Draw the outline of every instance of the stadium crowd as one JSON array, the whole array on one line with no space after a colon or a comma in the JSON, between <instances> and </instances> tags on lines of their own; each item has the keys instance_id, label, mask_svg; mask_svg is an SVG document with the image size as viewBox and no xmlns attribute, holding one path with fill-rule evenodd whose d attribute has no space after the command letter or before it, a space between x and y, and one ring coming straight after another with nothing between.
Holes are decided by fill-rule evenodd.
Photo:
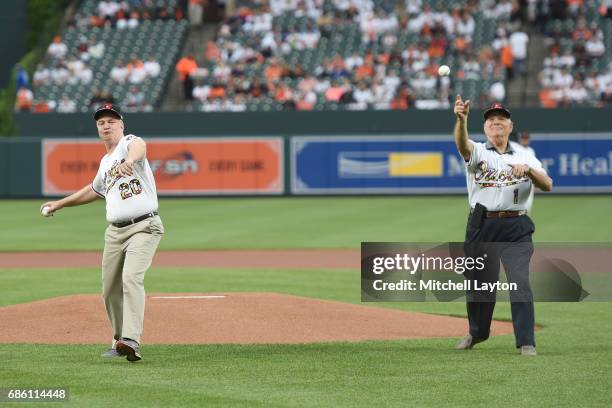
<instances>
[{"instance_id":1,"label":"stadium crowd","mask_svg":"<svg viewBox=\"0 0 612 408\"><path fill-rule=\"evenodd\" d=\"M95 34L88 36L80 35L77 46L70 50L59 35L54 37L43 60L38 64L32 78L32 90L29 86L29 81L18 86L15 110L42 113L53 111L64 113L71 113L77 110L76 104L67 94L63 94L59 100L48 100L36 97L36 88L43 86L56 85L62 87L68 85L91 84L93 79L92 64L98 64L106 55L106 46L103 41L99 41ZM181 8L156 6L154 0L107 1L103 0L98 3L96 12L90 15L77 13L67 22L68 29L87 29L93 27L99 27L103 29L136 29L142 20L164 20L171 19L182 20L184 16ZM144 61L133 54L127 64L118 59L110 72L110 77L114 83L131 85L128 100L122 101L128 111L152 111L152 105L147 101L137 85L159 76L161 69L159 62L151 55ZM90 105L114 99L108 90L100 91L95 89ZM92 31L80 31L92 33Z\"/></svg>"},{"instance_id":2,"label":"stadium crowd","mask_svg":"<svg viewBox=\"0 0 612 408\"><path fill-rule=\"evenodd\" d=\"M612 100L612 65L606 57L606 41L599 20L612 16L612 1L603 0L596 5L597 15L590 13L593 3L582 0L493 0L450 2L367 0L238 0L219 24L214 38L185 54L175 65L187 108L207 111L351 109L423 109L448 108L453 95L458 92L472 95L473 106L482 107L493 101L505 101L507 85L516 78L525 76L529 36L524 27L533 23L546 37L548 52L538 79L541 87L538 96L542 107L578 105L602 106ZM57 35L33 75L33 93L27 82L18 87L15 110L43 112L53 110L60 112L75 111L66 92L56 101L38 101L35 96L37 86L90 84L93 78L92 65L105 58L107 45L93 34L80 37L77 49L69 49ZM153 0L101 0L91 13L78 12L71 17L67 26L78 29L94 27L117 30L136 30L144 20L182 20L188 16L194 28L201 23L203 6L208 2L197 0L162 4ZM130 89L125 100L117 101L132 110L153 110L139 87L147 81L156 81L162 68L156 58L133 56L117 60L108 74L113 84L123 84ZM91 104L113 97L107 90L95 90ZM440 77L436 73L441 64L452 65L452 76Z\"/></svg>"},{"instance_id":3,"label":"stadium crowd","mask_svg":"<svg viewBox=\"0 0 612 408\"><path fill-rule=\"evenodd\" d=\"M549 53L543 62L543 67L539 75L539 80L541 88L539 96L541 106L547 108L575 106L595 106L600 107L612 102L612 63L605 59L606 53L605 37L599 21L607 22L592 14L589 19L588 2L580 1L574 1L558 7L553 11L555 19L547 22L544 32ZM600 5L598 12L603 17L612 17L608 10L612 3L604 1Z\"/></svg>"},{"instance_id":4,"label":"stadium crowd","mask_svg":"<svg viewBox=\"0 0 612 408\"><path fill-rule=\"evenodd\" d=\"M375 6L373 0L332 0L332 8L325 8L325 2L316 0L298 1L271 1L266 4L239 8L220 24L215 40L204 45L202 55L186 55L177 65L186 101L197 101L196 106L203 110L244 110L246 105L267 101L287 109L306 110L341 105L349 109L447 108L453 85L451 78L437 76L438 66L448 59L456 60L454 80L478 80L487 77L496 79L476 103L486 104L491 100L503 100L505 96L504 80L506 69L525 60L518 55L509 61L502 61L502 48L486 44L477 49L471 45L476 30L475 13L481 13L491 19L510 21L515 10L511 2L469 1L462 7L457 6L433 8L419 0L408 0L401 9L385 7L384 3ZM349 53L341 48L324 54L317 65L305 68L293 55L318 53L339 34L335 29L356 26L359 30L357 42L362 47ZM291 10L300 24L286 25L282 22ZM404 35L415 39L404 44L400 40ZM254 72L260 75L247 75Z\"/></svg>"}]
</instances>

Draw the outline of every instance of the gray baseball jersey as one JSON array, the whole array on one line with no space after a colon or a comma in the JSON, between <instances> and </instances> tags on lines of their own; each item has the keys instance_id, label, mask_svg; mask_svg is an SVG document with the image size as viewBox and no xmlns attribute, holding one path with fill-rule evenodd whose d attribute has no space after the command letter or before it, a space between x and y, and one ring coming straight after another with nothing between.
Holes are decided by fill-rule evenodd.
<instances>
[{"instance_id":1,"label":"gray baseball jersey","mask_svg":"<svg viewBox=\"0 0 612 408\"><path fill-rule=\"evenodd\" d=\"M470 159L467 163L467 186L470 206L474 208L477 203L484 205L489 211L520 210L526 210L532 186L531 180L527 177L517 178L512 173L510 164L526 164L531 168L540 171L545 172L540 161L533 155L522 149L516 149L509 143L507 149L503 154L499 154L490 142L480 143L470 141L473 145L473 150Z\"/></svg>"},{"instance_id":2,"label":"gray baseball jersey","mask_svg":"<svg viewBox=\"0 0 612 408\"><path fill-rule=\"evenodd\" d=\"M125 177L119 176L117 167L128 158L128 145L138 137L131 134L123 137L111 154L106 154L102 159L97 174L92 183L92 187L95 192L106 200L106 218L109 223L114 223L129 220L154 211L158 211L158 202L154 177L148 161L146 157L139 161L134 163L134 175Z\"/></svg>"}]
</instances>

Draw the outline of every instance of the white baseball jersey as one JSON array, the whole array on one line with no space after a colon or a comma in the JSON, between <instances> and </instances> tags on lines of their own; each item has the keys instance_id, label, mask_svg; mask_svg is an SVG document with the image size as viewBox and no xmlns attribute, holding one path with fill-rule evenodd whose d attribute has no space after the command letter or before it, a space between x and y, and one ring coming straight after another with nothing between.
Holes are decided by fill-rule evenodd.
<instances>
[{"instance_id":1,"label":"white baseball jersey","mask_svg":"<svg viewBox=\"0 0 612 408\"><path fill-rule=\"evenodd\" d=\"M92 183L92 187L95 192L106 200L106 218L109 223L126 221L143 215L158 210L158 201L153 173L146 157L134 163L134 171L132 176L121 177L118 173L117 167L128 158L128 145L138 138L132 134L122 137L112 154L106 154L101 160L97 174Z\"/></svg>"},{"instance_id":2,"label":"white baseball jersey","mask_svg":"<svg viewBox=\"0 0 612 408\"><path fill-rule=\"evenodd\" d=\"M529 146L526 147L516 142L510 141L509 143L512 145L513 149L517 150L521 150L521 149L537 158L536 154L534 150L534 149ZM535 189L536 188L532 185L529 196L526 203L526 208L525 208L528 214L530 215L533 204Z\"/></svg>"},{"instance_id":3,"label":"white baseball jersey","mask_svg":"<svg viewBox=\"0 0 612 408\"><path fill-rule=\"evenodd\" d=\"M520 210L527 210L527 204L532 187L532 182L527 176L520 178L515 177L512 173L510 164L526 164L531 168L540 171L545 172L539 160L533 155L522 149L515 149L509 142L507 149L503 154L499 154L490 142L480 143L470 141L473 145L473 150L470 159L466 164L467 168L467 186L470 206L474 208L477 203L484 205L489 211Z\"/></svg>"}]
</instances>

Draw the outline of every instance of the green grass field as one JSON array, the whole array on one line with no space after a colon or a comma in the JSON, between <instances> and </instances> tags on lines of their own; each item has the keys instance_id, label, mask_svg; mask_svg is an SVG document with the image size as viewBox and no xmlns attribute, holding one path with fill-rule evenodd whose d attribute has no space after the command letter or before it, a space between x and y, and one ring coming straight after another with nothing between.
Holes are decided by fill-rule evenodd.
<instances>
[{"instance_id":1,"label":"green grass field","mask_svg":"<svg viewBox=\"0 0 612 408\"><path fill-rule=\"evenodd\" d=\"M143 345L144 360L137 364L102 360L98 356L106 346L0 344L0 387L68 387L71 393L70 403L57 405L86 407L123 406L323 407L422 406L482 407L497 406L520 407L610 407L612 403L608 385L612 384L612 315L609 303L537 303L535 320L544 327L537 334L539 356L533 359L518 357L512 336L498 336L465 353L452 350L456 339L444 339L302 345L217 345L203 346ZM350 198L162 199L160 209L167 230L161 249L244 248L358 248L360 241L462 241L466 215L465 197ZM245 270L187 268L152 268L146 279L148 292L270 291L359 304L359 270ZM0 201L3 232L0 236L0 251L101 249L104 224L102 203L67 209L48 220L38 215L39 200ZM533 216L537 229L534 239L541 242L612 242L612 220L608 214L612 196L537 197ZM0 306L77 293L100 293L99 272L96 268L75 269L0 269ZM465 316L462 303L380 303L375 306ZM495 318L509 320L509 304L499 303Z\"/></svg>"}]
</instances>

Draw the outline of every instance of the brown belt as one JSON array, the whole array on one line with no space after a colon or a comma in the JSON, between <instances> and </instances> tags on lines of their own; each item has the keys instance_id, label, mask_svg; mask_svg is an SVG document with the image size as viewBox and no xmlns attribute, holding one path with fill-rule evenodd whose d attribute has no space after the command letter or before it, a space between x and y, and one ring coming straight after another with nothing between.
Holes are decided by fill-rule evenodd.
<instances>
[{"instance_id":1,"label":"brown belt","mask_svg":"<svg viewBox=\"0 0 612 408\"><path fill-rule=\"evenodd\" d=\"M487 211L486 214L486 218L504 218L517 217L521 216L526 215L526 211L522 210L518 211Z\"/></svg>"}]
</instances>

